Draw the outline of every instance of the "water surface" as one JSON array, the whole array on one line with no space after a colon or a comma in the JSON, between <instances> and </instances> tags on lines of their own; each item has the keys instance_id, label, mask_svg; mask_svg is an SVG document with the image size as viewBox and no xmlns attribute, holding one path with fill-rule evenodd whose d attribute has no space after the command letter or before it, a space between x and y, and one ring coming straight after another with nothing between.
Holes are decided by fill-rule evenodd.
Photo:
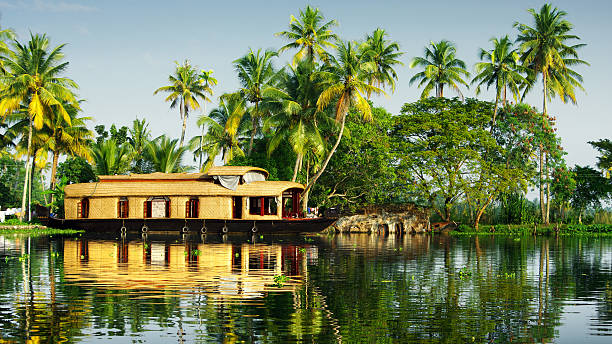
<instances>
[{"instance_id":1,"label":"water surface","mask_svg":"<svg viewBox=\"0 0 612 344\"><path fill-rule=\"evenodd\" d=\"M0 237L0 342L109 342L217 342L278 343L297 342L320 343L473 343L541 342L546 343L612 343L612 238L459 237L420 235L387 236L371 235L244 237L211 235L205 236L165 236L152 234L147 237L106 238L94 237Z\"/></svg>"}]
</instances>

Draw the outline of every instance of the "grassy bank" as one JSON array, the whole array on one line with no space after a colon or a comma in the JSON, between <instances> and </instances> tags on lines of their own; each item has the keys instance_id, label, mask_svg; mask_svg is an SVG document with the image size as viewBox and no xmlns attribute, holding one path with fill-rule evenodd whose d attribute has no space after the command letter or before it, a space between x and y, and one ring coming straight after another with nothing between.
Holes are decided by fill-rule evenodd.
<instances>
[{"instance_id":1,"label":"grassy bank","mask_svg":"<svg viewBox=\"0 0 612 344\"><path fill-rule=\"evenodd\" d=\"M15 219L11 219L0 223L0 235L26 235L30 236L47 235L71 235L81 233L85 231L79 230L65 229L61 229L49 228L38 223L33 223L23 222Z\"/></svg>"},{"instance_id":2,"label":"grassy bank","mask_svg":"<svg viewBox=\"0 0 612 344\"><path fill-rule=\"evenodd\" d=\"M455 230L450 231L449 234L454 235L516 235L520 236L527 235L568 235L577 236L581 235L588 236L612 236L612 225L600 224L585 225L575 224L571 224L529 225L480 225L478 231L474 228L470 226L462 224Z\"/></svg>"}]
</instances>

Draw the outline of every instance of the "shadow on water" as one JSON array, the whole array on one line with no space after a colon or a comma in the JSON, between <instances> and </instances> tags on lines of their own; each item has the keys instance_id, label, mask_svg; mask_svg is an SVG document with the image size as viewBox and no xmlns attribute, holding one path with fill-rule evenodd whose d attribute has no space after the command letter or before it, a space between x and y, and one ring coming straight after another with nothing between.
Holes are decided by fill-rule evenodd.
<instances>
[{"instance_id":1,"label":"shadow on water","mask_svg":"<svg viewBox=\"0 0 612 344\"><path fill-rule=\"evenodd\" d=\"M166 233L151 233L145 236L129 234L124 238L87 235L74 237L0 238L0 341L88 342L109 337L118 342L325 342L503 343L510 342L610 342L612 333L612 240L607 238L453 237L442 235L364 235L306 236L173 235Z\"/></svg>"}]
</instances>

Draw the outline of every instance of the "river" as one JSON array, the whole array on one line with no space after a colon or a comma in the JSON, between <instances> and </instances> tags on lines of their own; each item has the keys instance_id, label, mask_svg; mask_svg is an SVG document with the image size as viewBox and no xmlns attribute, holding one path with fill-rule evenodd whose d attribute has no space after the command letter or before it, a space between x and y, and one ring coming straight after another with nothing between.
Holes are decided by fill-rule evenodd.
<instances>
[{"instance_id":1,"label":"river","mask_svg":"<svg viewBox=\"0 0 612 344\"><path fill-rule=\"evenodd\" d=\"M138 235L121 238L44 236L40 237L0 236L0 342L64 342L169 343L289 343L509 343L612 343L612 238L566 237L520 237L498 236L464 237L419 234L415 235L254 236L190 236L151 234L144 238Z\"/></svg>"}]
</instances>

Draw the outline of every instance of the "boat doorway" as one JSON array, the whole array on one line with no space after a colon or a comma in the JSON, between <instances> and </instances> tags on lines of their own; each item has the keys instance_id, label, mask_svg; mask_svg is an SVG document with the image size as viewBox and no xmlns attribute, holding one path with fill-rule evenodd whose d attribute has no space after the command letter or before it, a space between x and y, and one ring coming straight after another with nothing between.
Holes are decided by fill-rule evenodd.
<instances>
[{"instance_id":1,"label":"boat doorway","mask_svg":"<svg viewBox=\"0 0 612 344\"><path fill-rule=\"evenodd\" d=\"M299 218L301 213L300 214L300 209L299 205L300 201L300 197L302 190L295 188L293 189L289 189L284 191L282 197L282 210L283 218Z\"/></svg>"},{"instance_id":2,"label":"boat doorway","mask_svg":"<svg viewBox=\"0 0 612 344\"><path fill-rule=\"evenodd\" d=\"M232 210L232 218L237 219L241 219L242 217L242 197L238 196L236 196L232 197L233 201L232 200L233 205Z\"/></svg>"}]
</instances>

